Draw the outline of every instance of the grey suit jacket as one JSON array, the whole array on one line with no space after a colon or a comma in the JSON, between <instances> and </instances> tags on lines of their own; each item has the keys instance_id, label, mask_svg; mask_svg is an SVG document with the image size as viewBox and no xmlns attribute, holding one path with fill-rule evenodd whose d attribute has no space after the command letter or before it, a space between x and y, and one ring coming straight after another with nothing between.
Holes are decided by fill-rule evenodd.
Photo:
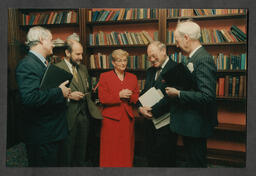
<instances>
[{"instance_id":1,"label":"grey suit jacket","mask_svg":"<svg viewBox=\"0 0 256 176\"><path fill-rule=\"evenodd\" d=\"M88 93L90 94L85 95L85 99L78 101L69 100L71 101L67 103L68 107L67 112L67 117L69 130L71 130L73 127L76 117L79 113L80 112L86 112L86 108L88 108L89 114L86 114L96 119L103 119L103 118L99 109L94 103L91 99L91 95L89 91L89 80L88 82L89 75L86 66L82 64L80 64L77 68L78 75L79 75L82 81L78 83L73 79L70 84L71 92L76 91L80 91L84 93ZM55 65L57 66L69 72L71 72L70 71L67 65L64 60L60 62Z\"/></svg>"}]
</instances>

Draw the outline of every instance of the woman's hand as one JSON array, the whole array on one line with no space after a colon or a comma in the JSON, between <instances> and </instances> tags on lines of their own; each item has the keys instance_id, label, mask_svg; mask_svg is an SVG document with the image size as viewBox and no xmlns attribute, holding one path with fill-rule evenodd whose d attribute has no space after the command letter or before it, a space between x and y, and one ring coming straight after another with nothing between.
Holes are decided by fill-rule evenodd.
<instances>
[{"instance_id":1,"label":"woman's hand","mask_svg":"<svg viewBox=\"0 0 256 176\"><path fill-rule=\"evenodd\" d=\"M128 89L122 89L119 93L120 98L130 99L129 98L131 97L132 93L132 91Z\"/></svg>"}]
</instances>

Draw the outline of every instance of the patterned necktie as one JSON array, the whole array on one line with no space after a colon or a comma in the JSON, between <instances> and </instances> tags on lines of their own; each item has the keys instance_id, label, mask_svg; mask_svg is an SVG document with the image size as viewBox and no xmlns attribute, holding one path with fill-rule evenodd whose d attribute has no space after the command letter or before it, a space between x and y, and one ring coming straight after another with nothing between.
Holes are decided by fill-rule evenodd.
<instances>
[{"instance_id":1,"label":"patterned necktie","mask_svg":"<svg viewBox=\"0 0 256 176\"><path fill-rule=\"evenodd\" d=\"M78 82L78 78L77 71L75 66L72 66L73 74L73 78L74 78L76 82Z\"/></svg>"},{"instance_id":2,"label":"patterned necktie","mask_svg":"<svg viewBox=\"0 0 256 176\"><path fill-rule=\"evenodd\" d=\"M156 72L156 75L155 80L157 80L158 79L162 69L160 66Z\"/></svg>"}]
</instances>

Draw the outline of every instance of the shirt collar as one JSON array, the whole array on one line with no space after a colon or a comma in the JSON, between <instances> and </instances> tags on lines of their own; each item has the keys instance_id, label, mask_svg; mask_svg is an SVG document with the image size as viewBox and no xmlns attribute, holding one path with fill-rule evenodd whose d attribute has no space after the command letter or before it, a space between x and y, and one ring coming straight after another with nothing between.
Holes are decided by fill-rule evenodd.
<instances>
[{"instance_id":1,"label":"shirt collar","mask_svg":"<svg viewBox=\"0 0 256 176\"><path fill-rule=\"evenodd\" d=\"M169 60L169 57L167 56L165 61L164 62L161 66L161 69L163 69Z\"/></svg>"},{"instance_id":2,"label":"shirt collar","mask_svg":"<svg viewBox=\"0 0 256 176\"><path fill-rule=\"evenodd\" d=\"M198 49L202 47L202 45L200 45L192 51L189 55L190 59Z\"/></svg>"},{"instance_id":3,"label":"shirt collar","mask_svg":"<svg viewBox=\"0 0 256 176\"><path fill-rule=\"evenodd\" d=\"M71 73L73 73L73 68L71 63L65 58L64 59L64 60L68 67Z\"/></svg>"},{"instance_id":4,"label":"shirt collar","mask_svg":"<svg viewBox=\"0 0 256 176\"><path fill-rule=\"evenodd\" d=\"M41 62L46 66L47 66L45 62L46 62L46 59L40 54L32 50L28 51L30 52L38 57Z\"/></svg>"}]
</instances>

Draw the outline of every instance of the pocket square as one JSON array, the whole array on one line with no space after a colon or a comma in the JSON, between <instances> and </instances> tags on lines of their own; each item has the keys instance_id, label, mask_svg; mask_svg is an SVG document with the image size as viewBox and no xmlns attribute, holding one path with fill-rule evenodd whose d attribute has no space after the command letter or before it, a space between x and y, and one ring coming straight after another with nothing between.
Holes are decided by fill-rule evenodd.
<instances>
[{"instance_id":1,"label":"pocket square","mask_svg":"<svg viewBox=\"0 0 256 176\"><path fill-rule=\"evenodd\" d=\"M187 64L187 66L190 72L192 73L194 70L193 63L191 62Z\"/></svg>"}]
</instances>

